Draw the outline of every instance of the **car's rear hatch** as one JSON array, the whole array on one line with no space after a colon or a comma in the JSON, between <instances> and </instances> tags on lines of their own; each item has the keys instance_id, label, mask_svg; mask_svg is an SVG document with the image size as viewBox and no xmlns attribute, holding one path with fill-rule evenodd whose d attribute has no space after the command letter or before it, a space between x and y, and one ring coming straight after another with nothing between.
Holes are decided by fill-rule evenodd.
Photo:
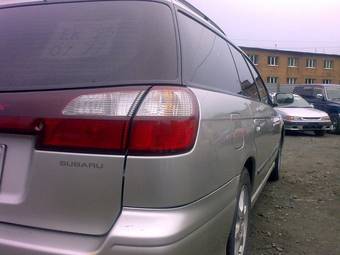
<instances>
[{"instance_id":1,"label":"car's rear hatch","mask_svg":"<svg viewBox=\"0 0 340 255\"><path fill-rule=\"evenodd\" d=\"M154 2L132 1L99 1L93 2L38 4L30 6L20 6L0 9L0 199L0 222L70 232L99 235L106 233L114 223L120 212L122 201L123 174L126 149L125 139L128 134L128 126L135 103L151 84L178 83L178 69L175 31L171 11L168 6Z\"/></svg>"}]
</instances>

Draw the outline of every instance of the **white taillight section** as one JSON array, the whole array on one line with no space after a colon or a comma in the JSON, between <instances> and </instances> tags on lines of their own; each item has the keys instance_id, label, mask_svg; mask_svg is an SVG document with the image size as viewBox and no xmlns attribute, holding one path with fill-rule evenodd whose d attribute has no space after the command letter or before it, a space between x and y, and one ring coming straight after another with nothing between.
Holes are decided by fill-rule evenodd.
<instances>
[{"instance_id":1,"label":"white taillight section","mask_svg":"<svg viewBox=\"0 0 340 255\"><path fill-rule=\"evenodd\" d=\"M99 153L106 152L124 154L127 148L128 135L132 116L136 106L147 87L143 86L135 87L101 88L90 91L92 92L79 90L75 93L71 91L65 91L59 95L60 101L67 101L66 106L62 105L52 111L51 116L57 116L52 118L44 118L39 120L43 127L37 140L37 147L40 149L58 149ZM52 97L51 101L54 101Z\"/></svg>"},{"instance_id":2,"label":"white taillight section","mask_svg":"<svg viewBox=\"0 0 340 255\"><path fill-rule=\"evenodd\" d=\"M80 116L98 116L109 117L130 116L133 110L135 101L142 92L143 91L120 91L118 92L110 92L95 94L83 95L79 96L71 101L66 106L63 111L63 115Z\"/></svg>"},{"instance_id":3,"label":"white taillight section","mask_svg":"<svg viewBox=\"0 0 340 255\"><path fill-rule=\"evenodd\" d=\"M188 117L194 115L194 101L192 95L188 90L180 88L168 87L163 88L159 87L158 89L152 89L147 95L138 111L137 116L146 116L173 117Z\"/></svg>"}]
</instances>

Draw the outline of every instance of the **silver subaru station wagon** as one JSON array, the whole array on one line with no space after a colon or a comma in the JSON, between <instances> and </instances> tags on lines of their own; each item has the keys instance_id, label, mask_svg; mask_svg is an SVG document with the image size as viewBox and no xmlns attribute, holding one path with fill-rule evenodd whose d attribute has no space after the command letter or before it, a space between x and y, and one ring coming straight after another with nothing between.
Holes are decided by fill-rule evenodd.
<instances>
[{"instance_id":1,"label":"silver subaru station wagon","mask_svg":"<svg viewBox=\"0 0 340 255\"><path fill-rule=\"evenodd\" d=\"M0 255L213 255L218 254L241 255L246 253L249 218L249 211L268 179L278 180L283 139L283 121L274 110L261 77L244 53L227 40L224 32L199 11L185 1L166 0L136 1L49 0L1 5L0 11Z\"/></svg>"}]
</instances>

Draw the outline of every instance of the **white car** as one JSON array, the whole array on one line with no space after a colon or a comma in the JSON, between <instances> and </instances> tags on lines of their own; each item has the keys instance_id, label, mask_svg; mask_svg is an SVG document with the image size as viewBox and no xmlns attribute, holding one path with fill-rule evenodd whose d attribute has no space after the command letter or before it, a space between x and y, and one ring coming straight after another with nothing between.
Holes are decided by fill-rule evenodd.
<instances>
[{"instance_id":1,"label":"white car","mask_svg":"<svg viewBox=\"0 0 340 255\"><path fill-rule=\"evenodd\" d=\"M295 94L292 95L294 99L292 103L280 102L280 98L281 92L274 95L274 100L278 106L274 108L282 117L284 121L285 125L285 130L296 131L314 131L317 136L324 136L325 132L333 129L332 123L329 116L326 112L316 109L300 96Z\"/></svg>"}]
</instances>

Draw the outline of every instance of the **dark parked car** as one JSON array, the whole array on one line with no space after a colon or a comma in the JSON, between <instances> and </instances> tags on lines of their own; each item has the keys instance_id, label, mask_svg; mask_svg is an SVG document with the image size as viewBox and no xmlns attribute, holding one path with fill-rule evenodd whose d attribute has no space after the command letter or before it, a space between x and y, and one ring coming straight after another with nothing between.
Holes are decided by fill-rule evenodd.
<instances>
[{"instance_id":1,"label":"dark parked car","mask_svg":"<svg viewBox=\"0 0 340 255\"><path fill-rule=\"evenodd\" d=\"M330 117L334 127L334 131L337 133L340 133L340 85L330 84L314 84L310 85L297 85L294 89L294 93L299 95L306 99L309 103L313 104L315 108L327 112Z\"/></svg>"}]
</instances>

